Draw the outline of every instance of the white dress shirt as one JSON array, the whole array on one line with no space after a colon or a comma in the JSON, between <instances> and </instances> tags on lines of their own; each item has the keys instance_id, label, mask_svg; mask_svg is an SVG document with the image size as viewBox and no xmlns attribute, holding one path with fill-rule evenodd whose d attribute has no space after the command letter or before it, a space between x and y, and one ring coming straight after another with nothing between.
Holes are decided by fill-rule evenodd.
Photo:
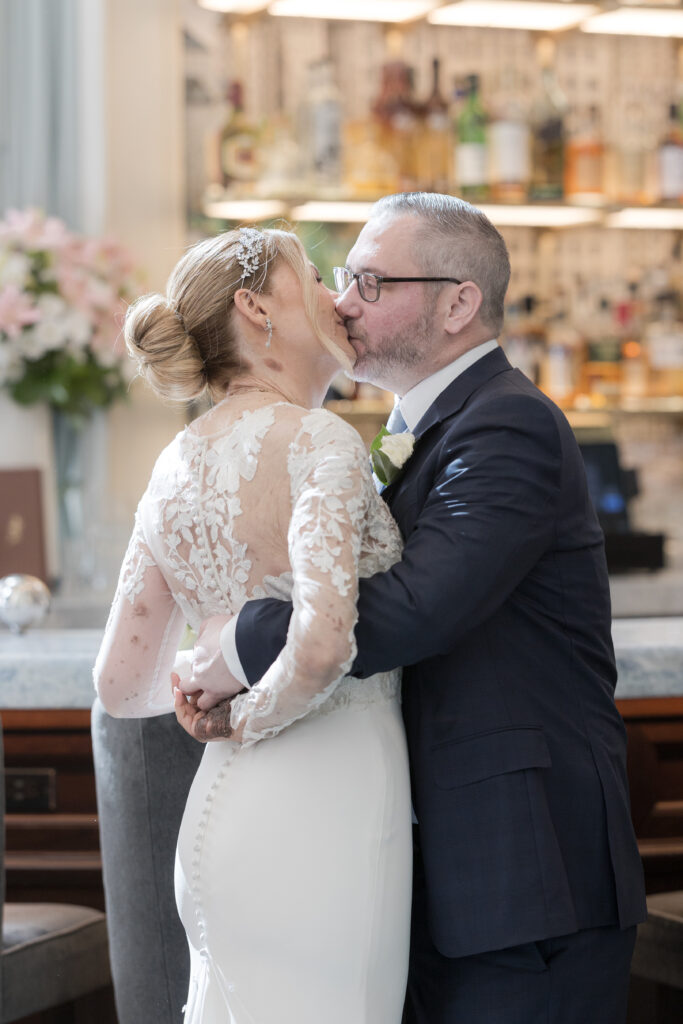
<instances>
[{"instance_id":1,"label":"white dress shirt","mask_svg":"<svg viewBox=\"0 0 683 1024\"><path fill-rule=\"evenodd\" d=\"M440 394L462 373L481 358L499 346L497 340L493 339L472 348L438 371L421 381L408 391L398 402L402 416L409 430L413 432L421 419ZM224 626L220 636L220 647L227 666L232 675L245 686L249 687L237 650L235 638L238 616L235 616Z\"/></svg>"}]
</instances>

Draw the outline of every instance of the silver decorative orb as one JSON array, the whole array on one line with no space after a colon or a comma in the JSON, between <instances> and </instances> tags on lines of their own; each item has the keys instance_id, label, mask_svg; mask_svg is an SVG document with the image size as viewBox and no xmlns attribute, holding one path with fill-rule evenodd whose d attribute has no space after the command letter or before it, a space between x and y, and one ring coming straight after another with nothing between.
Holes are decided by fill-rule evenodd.
<instances>
[{"instance_id":1,"label":"silver decorative orb","mask_svg":"<svg viewBox=\"0 0 683 1024\"><path fill-rule=\"evenodd\" d=\"M28 574L14 574L0 578L0 621L7 625L13 633L21 633L31 626L37 625L45 618L50 606L50 590L40 579Z\"/></svg>"}]
</instances>

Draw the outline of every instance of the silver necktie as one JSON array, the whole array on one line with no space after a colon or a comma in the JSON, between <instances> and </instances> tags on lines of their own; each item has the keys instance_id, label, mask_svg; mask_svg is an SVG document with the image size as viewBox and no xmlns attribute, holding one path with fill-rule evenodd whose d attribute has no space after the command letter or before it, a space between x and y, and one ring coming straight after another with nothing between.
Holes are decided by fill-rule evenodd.
<instances>
[{"instance_id":1,"label":"silver necktie","mask_svg":"<svg viewBox=\"0 0 683 1024\"><path fill-rule=\"evenodd\" d=\"M386 428L391 434L395 434L405 432L408 428L401 412L399 402L394 407L387 421Z\"/></svg>"}]
</instances>

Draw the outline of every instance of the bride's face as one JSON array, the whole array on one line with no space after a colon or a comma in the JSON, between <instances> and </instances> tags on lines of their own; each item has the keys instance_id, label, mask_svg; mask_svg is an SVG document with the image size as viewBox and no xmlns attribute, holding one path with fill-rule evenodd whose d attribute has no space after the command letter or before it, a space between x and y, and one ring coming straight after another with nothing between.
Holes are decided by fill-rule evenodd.
<instances>
[{"instance_id":1,"label":"bride's face","mask_svg":"<svg viewBox=\"0 0 683 1024\"><path fill-rule=\"evenodd\" d=\"M334 350L340 353L336 358L321 342L314 330L306 311L302 284L294 270L283 261L273 272L272 285L268 298L272 306L273 340L278 339L280 354L301 355L309 362L330 361L333 370L342 365L346 368L349 361L352 365L357 355L349 342L343 320L334 306L339 295L325 285L317 269L313 264L309 264L312 285L317 305L317 316L319 329L330 341Z\"/></svg>"}]
</instances>

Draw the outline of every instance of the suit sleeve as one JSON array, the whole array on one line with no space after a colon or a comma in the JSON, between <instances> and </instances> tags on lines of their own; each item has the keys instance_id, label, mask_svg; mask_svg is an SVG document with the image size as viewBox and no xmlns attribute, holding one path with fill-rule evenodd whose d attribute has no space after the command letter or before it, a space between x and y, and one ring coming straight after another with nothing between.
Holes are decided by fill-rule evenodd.
<instances>
[{"instance_id":1,"label":"suit sleeve","mask_svg":"<svg viewBox=\"0 0 683 1024\"><path fill-rule=\"evenodd\" d=\"M452 651L462 636L490 617L553 544L562 466L561 443L552 413L540 400L511 395L458 426L458 421L439 443L437 469L427 500L407 541L402 560L388 570L360 583L356 635L358 652L352 674L362 677ZM241 611L236 634L239 655L250 681L258 661L276 655L284 640L290 608L277 601L251 602Z\"/></svg>"}]
</instances>

